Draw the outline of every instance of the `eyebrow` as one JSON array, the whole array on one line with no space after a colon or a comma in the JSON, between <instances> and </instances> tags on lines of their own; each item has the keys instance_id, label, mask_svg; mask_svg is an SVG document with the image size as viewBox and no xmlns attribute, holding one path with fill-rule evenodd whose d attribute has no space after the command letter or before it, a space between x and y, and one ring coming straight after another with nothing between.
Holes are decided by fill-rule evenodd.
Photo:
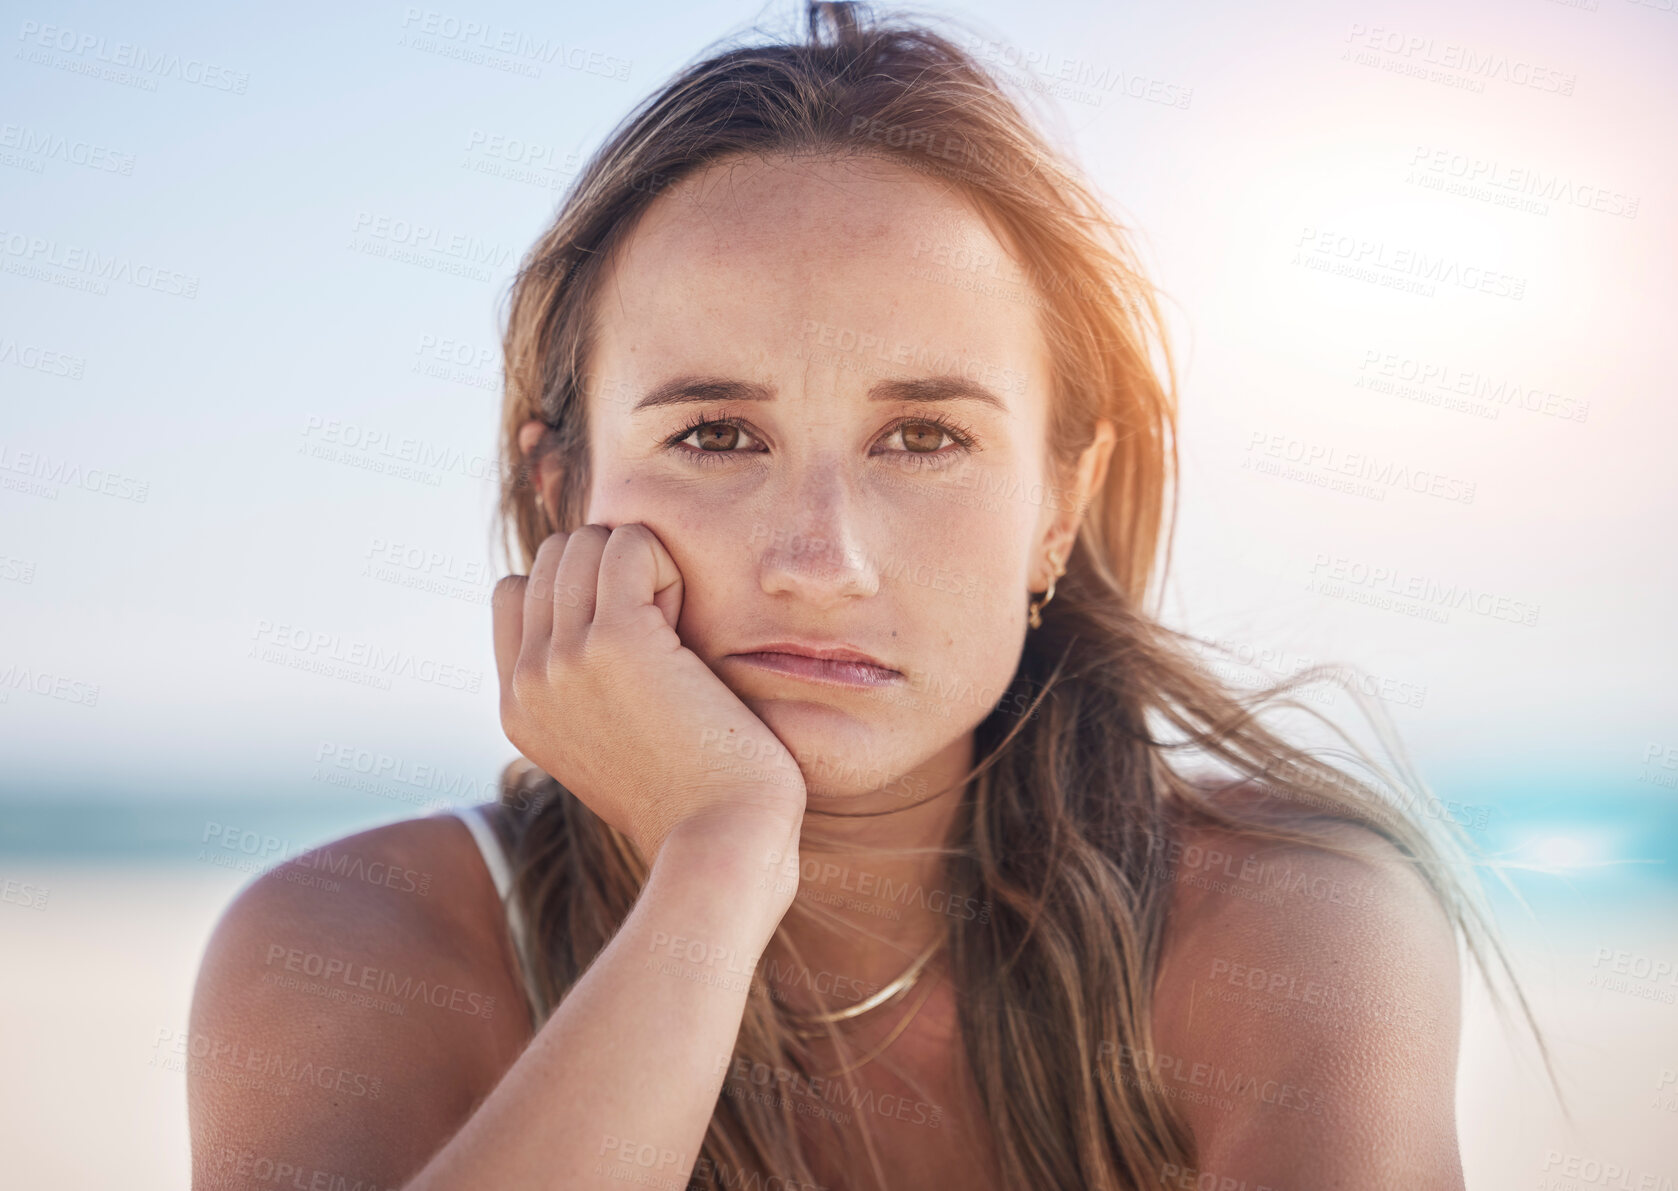
<instances>
[{"instance_id":1,"label":"eyebrow","mask_svg":"<svg viewBox=\"0 0 1678 1191\"><path fill-rule=\"evenodd\" d=\"M777 394L773 386L738 380L704 377L677 377L659 384L637 402L632 412L659 407L695 403L720 403L730 401L774 401ZM940 375L926 378L881 380L870 387L868 396L871 402L896 402L929 403L956 400L975 401L1008 413L1006 403L989 388L960 376Z\"/></svg>"}]
</instances>

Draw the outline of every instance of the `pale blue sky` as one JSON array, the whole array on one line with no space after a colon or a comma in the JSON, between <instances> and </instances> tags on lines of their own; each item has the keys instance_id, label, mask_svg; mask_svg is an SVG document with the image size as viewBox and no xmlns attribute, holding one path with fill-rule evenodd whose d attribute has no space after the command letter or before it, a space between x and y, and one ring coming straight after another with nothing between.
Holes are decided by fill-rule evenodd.
<instances>
[{"instance_id":1,"label":"pale blue sky","mask_svg":"<svg viewBox=\"0 0 1678 1191\"><path fill-rule=\"evenodd\" d=\"M0 670L51 676L58 694L0 688L0 799L347 798L316 777L322 750L351 748L487 782L510 751L497 726L486 592L497 576L487 532L496 405L498 305L518 257L546 223L567 175L636 101L719 36L792 19L790 6L304 5L256 12L190 3L148 12L107 4L4 5L0 105L0 475ZM1578 862L1673 851L1678 705L1671 682L1678 573L1673 344L1678 16L1630 1L1427 4L969 5L960 10L988 57L1040 81L1064 68L1097 84L1051 109L1051 125L1143 235L1145 258L1170 296L1184 369L1185 505L1170 612L1180 624L1284 658L1345 658L1422 697L1389 710L1441 797L1524 806L1487 838ZM384 691L250 658L263 625L334 635L482 681L477 693L399 677ZM1520 281L1521 300L1445 285L1428 298L1295 263L1302 243L1331 268L1341 243L1439 255ZM1292 453L1371 454L1476 486L1471 504L1397 490L1376 499L1274 474ZM1444 624L1369 606L1358 585L1321 586L1364 568L1425 585L1459 584L1539 612L1530 627L1460 609ZM306 453L338 426L460 453L461 466L410 480ZM1471 389L1480 378L1555 397L1548 413L1503 403L1496 418L1405 399L1390 382L1423 365ZM155 289L115 279L101 295L16 271L91 253L164 278ZM1523 170L1611 209L1551 198L1545 213L1499 205L1494 192L1452 194L1467 169L1504 183ZM435 230L420 266L366 253L419 225ZM133 52L164 60L144 87L95 75ZM101 471L115 494L28 478L59 466ZM534 78L496 46L535 43L554 51ZM393 574L446 580L441 595L365 573L381 556ZM482 264L486 280L446 273L452 246ZM1482 91L1413 77L1426 68L1453 70ZM373 797L355 806L375 818L402 808Z\"/></svg>"}]
</instances>

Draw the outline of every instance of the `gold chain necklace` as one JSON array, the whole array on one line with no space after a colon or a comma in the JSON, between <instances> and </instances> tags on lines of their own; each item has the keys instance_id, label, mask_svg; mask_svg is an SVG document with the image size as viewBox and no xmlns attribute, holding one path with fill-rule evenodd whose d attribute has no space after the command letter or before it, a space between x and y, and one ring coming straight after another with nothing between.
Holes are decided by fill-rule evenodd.
<instances>
[{"instance_id":1,"label":"gold chain necklace","mask_svg":"<svg viewBox=\"0 0 1678 1191\"><path fill-rule=\"evenodd\" d=\"M838 1010L812 1014L790 1012L786 1014L795 1033L804 1038L811 1038L827 1034L829 1026L839 1021L852 1020L901 996L918 981L926 966L946 940L941 936L935 937L904 973L865 1000ZM825 1074L825 1079L843 1075L858 1069L883 1053L904 1031L923 1006L936 986L936 982L928 981L913 1007L904 1014L882 1041L859 1059Z\"/></svg>"},{"instance_id":2,"label":"gold chain necklace","mask_svg":"<svg viewBox=\"0 0 1678 1191\"><path fill-rule=\"evenodd\" d=\"M795 1033L802 1037L814 1037L826 1034L825 1025L856 1018L897 998L916 983L925 967L945 940L940 934L922 952L901 975L864 1000L837 1010L819 1012L814 1014L786 1011L785 1015L791 1022Z\"/></svg>"},{"instance_id":3,"label":"gold chain necklace","mask_svg":"<svg viewBox=\"0 0 1678 1191\"><path fill-rule=\"evenodd\" d=\"M824 1078L831 1078L854 1071L880 1055L899 1037L922 1008L936 986L935 982L928 981L913 1007L904 1015L882 1042L860 1059L827 1074Z\"/></svg>"}]
</instances>

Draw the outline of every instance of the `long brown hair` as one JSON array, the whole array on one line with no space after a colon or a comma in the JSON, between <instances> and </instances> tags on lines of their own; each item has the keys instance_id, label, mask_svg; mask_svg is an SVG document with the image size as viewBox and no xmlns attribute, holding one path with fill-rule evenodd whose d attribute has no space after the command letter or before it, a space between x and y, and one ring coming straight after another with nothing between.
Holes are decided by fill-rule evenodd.
<instances>
[{"instance_id":1,"label":"long brown hair","mask_svg":"<svg viewBox=\"0 0 1678 1191\"><path fill-rule=\"evenodd\" d=\"M1350 668L1315 666L1257 691L1233 688L1204 663L1206 644L1157 622L1158 581L1168 569L1177 480L1175 375L1156 296L1120 226L1075 171L1030 124L1005 85L955 42L916 21L880 21L858 4L810 4L806 40L732 46L690 65L630 114L588 162L513 282L505 327L502 448L510 461L497 514L525 572L546 535L578 524L587 487L590 315L606 261L648 204L678 181L731 154L871 154L942 178L973 200L1026 268L1053 359L1048 456L1062 478L1105 417L1119 434L1104 486L1092 501L1041 628L1029 632L1014 684L976 731L976 767L954 791L963 801L944 860L948 888L988 908L981 918L950 918L949 957L965 1045L1008 1186L1122 1188L1153 1181L1166 1162L1192 1166L1192 1139L1151 1081L1110 1077L1115 1055L1150 1054L1151 999L1172 884L1155 851L1189 824L1217 825L1257 840L1302 843L1350 855L1335 825L1359 824L1385 839L1418 868L1487 975L1491 952L1514 977L1463 870L1468 839L1452 822L1434 831L1417 809L1427 790L1407 768L1396 778L1352 742L1367 779L1259 723L1261 710L1302 706L1294 692L1314 681L1339 681L1373 719ZM504 805L519 808L516 892L531 927L533 973L545 1019L624 920L647 874L636 850L549 776L520 761L506 773ZM735 1185L750 1172L795 1186L817 1181L789 1098L720 1097L695 1172L701 1186ZM754 984L734 1053L754 1070L808 1074L805 1055L766 988ZM548 451L563 466L558 508L539 508L529 477ZM520 450L519 428L534 417L550 429L529 457Z\"/></svg>"}]
</instances>

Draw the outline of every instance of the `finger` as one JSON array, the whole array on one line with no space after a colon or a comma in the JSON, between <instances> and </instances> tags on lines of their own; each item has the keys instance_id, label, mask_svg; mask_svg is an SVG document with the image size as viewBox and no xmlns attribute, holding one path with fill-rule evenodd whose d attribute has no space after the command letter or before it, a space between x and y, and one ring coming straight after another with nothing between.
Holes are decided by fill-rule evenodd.
<instances>
[{"instance_id":1,"label":"finger","mask_svg":"<svg viewBox=\"0 0 1678 1191\"><path fill-rule=\"evenodd\" d=\"M520 575L508 575L497 583L492 594L494 650L499 682L503 692L508 689L522 640L524 591L528 577Z\"/></svg>"},{"instance_id":2,"label":"finger","mask_svg":"<svg viewBox=\"0 0 1678 1191\"><path fill-rule=\"evenodd\" d=\"M600 559L611 532L603 526L589 523L579 527L572 535L557 571L552 632L554 646L580 640L595 616L597 581Z\"/></svg>"},{"instance_id":3,"label":"finger","mask_svg":"<svg viewBox=\"0 0 1678 1191\"><path fill-rule=\"evenodd\" d=\"M680 570L667 549L649 526L638 522L620 525L612 534L600 566L598 595L599 607L595 621L606 623L633 614L648 603L656 605L673 630L679 618L683 588Z\"/></svg>"},{"instance_id":4,"label":"finger","mask_svg":"<svg viewBox=\"0 0 1678 1191\"><path fill-rule=\"evenodd\" d=\"M539 650L545 662L552 631L555 576L563 555L568 535L562 532L551 535L540 544L524 589L521 653L535 655Z\"/></svg>"}]
</instances>

